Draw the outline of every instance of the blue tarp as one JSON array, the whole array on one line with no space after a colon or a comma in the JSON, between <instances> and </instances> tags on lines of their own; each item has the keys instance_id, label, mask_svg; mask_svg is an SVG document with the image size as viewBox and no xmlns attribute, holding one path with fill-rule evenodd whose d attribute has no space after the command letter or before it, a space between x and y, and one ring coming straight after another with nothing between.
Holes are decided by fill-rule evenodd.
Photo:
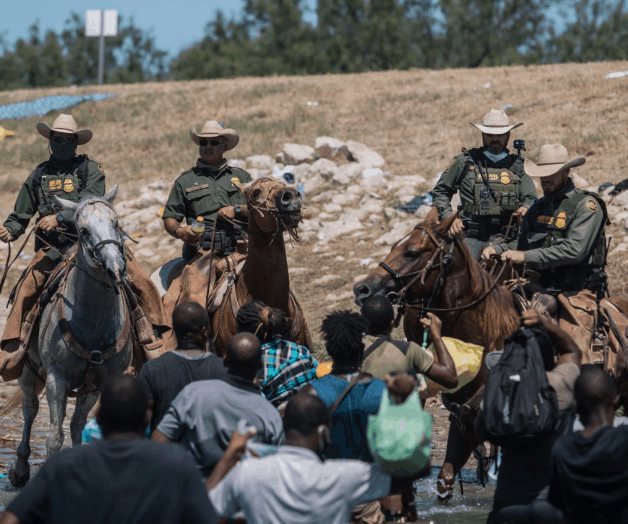
<instances>
[{"instance_id":1,"label":"blue tarp","mask_svg":"<svg viewBox=\"0 0 628 524\"><path fill-rule=\"evenodd\" d=\"M63 95L42 97L29 101L10 104L0 105L0 120L9 119L18 119L36 116L42 116L50 112L65 109L87 101L98 101L105 100L114 96L112 93L96 93L85 95Z\"/></svg>"}]
</instances>

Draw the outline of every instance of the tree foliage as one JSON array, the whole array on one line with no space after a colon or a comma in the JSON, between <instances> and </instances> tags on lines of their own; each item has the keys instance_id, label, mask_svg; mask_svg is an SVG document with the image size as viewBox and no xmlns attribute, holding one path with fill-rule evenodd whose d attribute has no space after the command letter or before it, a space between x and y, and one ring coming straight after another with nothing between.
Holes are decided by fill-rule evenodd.
<instances>
[{"instance_id":1,"label":"tree foliage","mask_svg":"<svg viewBox=\"0 0 628 524\"><path fill-rule=\"evenodd\" d=\"M624 0L245 0L241 12L230 18L218 11L207 24L203 38L167 61L167 53L158 49L152 35L139 29L132 20L121 22L118 37L106 39L106 69L108 82L133 82L165 78L188 79L285 74L315 74L417 68L470 67L572 61L591 61L628 58L628 11ZM0 88L49 86L94 83L97 74L98 39L84 37L83 21L79 15L72 13L60 35L50 31L42 34L37 22L29 29L28 35L10 46L0 37Z\"/></svg>"},{"instance_id":2,"label":"tree foliage","mask_svg":"<svg viewBox=\"0 0 628 524\"><path fill-rule=\"evenodd\" d=\"M83 20L78 14L74 13L66 20L64 30L59 34L49 30L43 35L37 21L29 29L27 37L18 39L13 47L9 47L4 41L0 41L0 88L33 87L88 84L96 82L98 65L98 39L85 37ZM135 82L164 78L167 74L166 53L156 48L153 36L139 29L132 20L127 22L122 18L117 37L107 37L105 49L105 64L106 80L110 82Z\"/></svg>"}]
</instances>

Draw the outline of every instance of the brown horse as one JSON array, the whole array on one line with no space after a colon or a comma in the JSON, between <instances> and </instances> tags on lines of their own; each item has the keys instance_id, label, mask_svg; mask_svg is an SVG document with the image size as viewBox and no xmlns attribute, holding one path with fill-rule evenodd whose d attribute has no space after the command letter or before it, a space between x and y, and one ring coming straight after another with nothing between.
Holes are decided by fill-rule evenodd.
<instances>
[{"instance_id":1,"label":"brown horse","mask_svg":"<svg viewBox=\"0 0 628 524\"><path fill-rule=\"evenodd\" d=\"M280 308L288 313L292 324L291 339L310 348L312 343L302 310L290 289L286 251L283 233L288 232L293 239L298 240L297 227L302 218L301 209L301 198L298 192L279 181L267 178L261 178L242 188L247 200L248 218L248 251L246 257L236 254L220 260L207 253L190 262L170 287L164 299L164 306L167 312L172 311L177 303L192 301L207 304L210 267L218 265L225 276L229 271L231 280L217 307L210 307L210 312L215 353L222 355L227 342L236 331L235 317L240 306L254 300L259 300L272 307Z\"/></svg>"},{"instance_id":2,"label":"brown horse","mask_svg":"<svg viewBox=\"0 0 628 524\"><path fill-rule=\"evenodd\" d=\"M288 268L285 244L283 234L286 230L294 240L298 239L297 232L298 223L302 220L300 194L293 188L286 187L282 182L267 178L261 178L254 182L244 190L248 206L248 253L240 274L235 283L233 292L227 295L212 317L212 329L216 337L216 346L218 350L225 347L228 340L236 331L235 314L241 305L255 300L259 300L270 306L287 312L292 322L292 332L291 339L300 344L312 347L311 339L302 310L290 289Z\"/></svg>"},{"instance_id":3,"label":"brown horse","mask_svg":"<svg viewBox=\"0 0 628 524\"><path fill-rule=\"evenodd\" d=\"M421 343L421 330L417 314L422 310L435 312L443 320L443 335L482 345L485 354L502 348L504 339L517 328L519 316L511 294L483 270L467 249L462 238L449 239L446 234L454 217L438 223L435 211L431 211L424 223L416 226L410 233L395 244L382 264L354 288L357 303L375 295L395 295L403 303L409 305L404 318L404 329L408 339ZM452 493L455 475L466 462L474 448L479 444L473 426L487 375L483 357L481 369L475 379L455 393L443 397L453 415L449 431L445 461L439 475L438 489L441 496L447 497Z\"/></svg>"}]
</instances>

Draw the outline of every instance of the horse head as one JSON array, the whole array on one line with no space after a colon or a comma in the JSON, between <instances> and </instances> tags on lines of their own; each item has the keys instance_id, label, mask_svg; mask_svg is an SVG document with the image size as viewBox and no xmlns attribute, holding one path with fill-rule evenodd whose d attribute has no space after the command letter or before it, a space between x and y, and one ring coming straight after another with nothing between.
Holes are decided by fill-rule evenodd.
<instances>
[{"instance_id":1,"label":"horse head","mask_svg":"<svg viewBox=\"0 0 628 524\"><path fill-rule=\"evenodd\" d=\"M402 291L406 298L412 301L429 296L434 288L443 259L446 255L446 244L452 245L446 237L447 231L455 218L455 214L441 222L438 222L436 211L432 209L424 222L415 226L413 230L393 245L389 254L366 278L354 286L354 291L356 302L359 306L367 299L376 295L385 295L395 300Z\"/></svg>"},{"instance_id":2,"label":"horse head","mask_svg":"<svg viewBox=\"0 0 628 524\"><path fill-rule=\"evenodd\" d=\"M282 182L269 178L259 178L244 188L244 194L247 200L249 214L249 224L258 232L264 234L281 234L285 229L293 238L298 239L297 232L298 225L302 220L302 200L300 195L294 188L288 187Z\"/></svg>"},{"instance_id":3,"label":"horse head","mask_svg":"<svg viewBox=\"0 0 628 524\"><path fill-rule=\"evenodd\" d=\"M102 197L87 197L76 203L56 196L56 200L66 209L74 210L74 221L78 235L79 251L91 269L103 271L114 284L126 281L126 267L124 241L124 234L119 226L117 215L112 205L118 189L117 185Z\"/></svg>"}]
</instances>

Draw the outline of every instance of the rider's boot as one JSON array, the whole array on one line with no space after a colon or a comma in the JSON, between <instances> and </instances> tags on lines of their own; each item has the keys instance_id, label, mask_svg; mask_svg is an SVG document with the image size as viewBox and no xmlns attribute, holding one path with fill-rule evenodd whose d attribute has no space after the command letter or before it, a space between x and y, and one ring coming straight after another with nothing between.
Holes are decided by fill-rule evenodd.
<instances>
[{"instance_id":1,"label":"rider's boot","mask_svg":"<svg viewBox=\"0 0 628 524\"><path fill-rule=\"evenodd\" d=\"M22 373L24 352L20 346L20 339L10 339L12 340L6 341L2 349L0 349L0 374L5 382L14 380L20 377Z\"/></svg>"}]
</instances>

